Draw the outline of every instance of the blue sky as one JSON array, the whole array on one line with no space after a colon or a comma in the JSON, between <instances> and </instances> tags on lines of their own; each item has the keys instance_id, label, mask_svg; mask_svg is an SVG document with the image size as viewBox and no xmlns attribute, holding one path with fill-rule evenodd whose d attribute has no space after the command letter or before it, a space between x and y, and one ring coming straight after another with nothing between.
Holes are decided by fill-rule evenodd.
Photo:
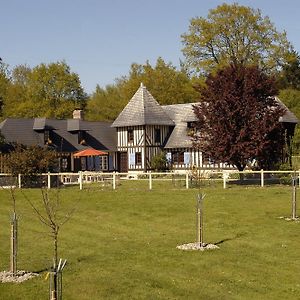
<instances>
[{"instance_id":1,"label":"blue sky","mask_svg":"<svg viewBox=\"0 0 300 300\"><path fill-rule=\"evenodd\" d=\"M93 92L97 84L103 87L108 84L112 84L116 78L127 75L133 62L144 64L148 59L151 64L155 64L157 58L161 57L167 62L172 62L176 67L183 58L182 51L181 34L187 32L190 19L197 16L206 16L209 10L224 2L228 3L237 2L241 4L261 9L263 15L268 15L278 31L286 30L288 39L300 53L300 23L299 18L300 0L276 0L228 1L206 0L83 0L0 0L0 35L1 39L0 56L11 68L20 64L26 64L33 67L41 63L47 63L65 60L73 72L79 74L83 86L88 93Z\"/></svg>"}]
</instances>

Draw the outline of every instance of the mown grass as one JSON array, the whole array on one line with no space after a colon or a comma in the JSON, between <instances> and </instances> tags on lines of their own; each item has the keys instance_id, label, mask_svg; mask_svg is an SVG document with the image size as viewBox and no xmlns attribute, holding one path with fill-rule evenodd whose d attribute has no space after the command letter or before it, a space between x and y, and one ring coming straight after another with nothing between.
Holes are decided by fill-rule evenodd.
<instances>
[{"instance_id":1,"label":"mown grass","mask_svg":"<svg viewBox=\"0 0 300 300\"><path fill-rule=\"evenodd\" d=\"M284 221L277 217L290 215L291 188L282 186L261 188L257 187L231 187L225 190L218 186L209 186L202 191L206 193L204 208L205 241L218 244L221 249L207 252L187 252L176 249L177 245L195 241L195 210L197 190L189 190L181 189L164 184L154 183L152 192L148 190L147 186L133 181L122 185L115 191L108 189L102 190L96 187L80 191L76 188L66 188L59 193L63 202L62 212L76 203L76 212L61 230L59 256L68 259L63 278L64 286L63 299L300 299L299 254L300 223ZM48 299L48 281L45 281L46 269L50 266L52 253L51 240L47 234L47 229L41 224L24 198L23 192L36 204L40 197L40 190L26 190L17 194L17 208L20 216L19 225L19 268L40 273L39 277L20 284L0 284L0 299ZM0 195L1 199L0 214L0 270L7 270L9 265L9 217L10 209L9 192L1 190Z\"/></svg>"}]
</instances>

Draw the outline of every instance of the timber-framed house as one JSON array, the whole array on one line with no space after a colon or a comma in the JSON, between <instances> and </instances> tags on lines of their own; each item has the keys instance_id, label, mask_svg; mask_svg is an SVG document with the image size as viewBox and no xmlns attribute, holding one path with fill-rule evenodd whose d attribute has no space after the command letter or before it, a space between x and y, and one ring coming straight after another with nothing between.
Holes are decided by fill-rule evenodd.
<instances>
[{"instance_id":1,"label":"timber-framed house","mask_svg":"<svg viewBox=\"0 0 300 300\"><path fill-rule=\"evenodd\" d=\"M160 105L142 83L139 88L113 123L84 121L83 112L79 110L73 111L73 119L59 120L43 118L27 119L15 119L9 118L0 123L0 130L9 146L15 143L27 146L36 145L53 149L57 152L59 160L59 171L69 171L76 172L80 170L89 170L105 172L113 171L124 172L146 172L151 170L151 163L154 157L163 151L166 156L170 170L185 170L195 167L209 169L227 169L233 167L223 163L216 164L203 153L193 148L189 132L193 129L193 123L197 121L193 108L194 103L167 105ZM277 97L276 100L284 107L287 112L278 120L284 124L287 148L282 156L289 159L291 155L291 142L298 119ZM96 157L78 157L77 153L84 150L98 150L103 151L103 155ZM0 172L5 171L5 152L0 157Z\"/></svg>"}]
</instances>

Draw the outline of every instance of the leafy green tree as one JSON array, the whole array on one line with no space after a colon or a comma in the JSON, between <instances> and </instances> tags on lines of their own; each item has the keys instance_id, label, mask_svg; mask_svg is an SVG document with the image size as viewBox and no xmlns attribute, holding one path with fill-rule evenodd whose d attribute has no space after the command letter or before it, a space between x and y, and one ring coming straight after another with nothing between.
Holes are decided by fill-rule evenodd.
<instances>
[{"instance_id":1,"label":"leafy green tree","mask_svg":"<svg viewBox=\"0 0 300 300\"><path fill-rule=\"evenodd\" d=\"M279 96L280 100L294 113L299 120L300 120L300 90L292 89L285 89L280 91ZM292 146L293 150L293 154L300 154L300 130L299 126L296 126L294 138L293 136L293 144Z\"/></svg>"},{"instance_id":2,"label":"leafy green tree","mask_svg":"<svg viewBox=\"0 0 300 300\"><path fill-rule=\"evenodd\" d=\"M12 71L11 78L11 83L8 88L6 98L4 102L3 111L3 116L8 117L26 117L19 112L19 108L23 103L27 101L27 94L26 96L27 91L29 74L31 73L31 69L25 65L20 65L15 67Z\"/></svg>"},{"instance_id":3,"label":"leafy green tree","mask_svg":"<svg viewBox=\"0 0 300 300\"><path fill-rule=\"evenodd\" d=\"M5 104L6 117L27 117L31 118L35 117L62 118L67 118L72 116L72 111L77 108L85 108L87 96L81 85L79 77L76 73L71 72L70 67L64 62L56 62L58 63L41 64L32 69L32 70L25 66L18 66L13 72L13 84L9 93L9 98Z\"/></svg>"},{"instance_id":4,"label":"leafy green tree","mask_svg":"<svg viewBox=\"0 0 300 300\"><path fill-rule=\"evenodd\" d=\"M130 75L117 79L115 85L109 85L104 89L97 86L95 91L88 102L86 117L91 120L114 120L119 114L134 94L139 87L142 81L157 101L161 104L185 103L195 101L198 94L193 87L197 79L191 80L184 69L178 70L171 63L167 64L162 58L158 58L155 67L151 66L148 61L144 65L132 64L129 74Z\"/></svg>"},{"instance_id":5,"label":"leafy green tree","mask_svg":"<svg viewBox=\"0 0 300 300\"><path fill-rule=\"evenodd\" d=\"M299 55L296 51L292 51L289 59L283 66L282 71L278 74L279 80L279 85L281 89L293 89L300 90L300 59Z\"/></svg>"},{"instance_id":6,"label":"leafy green tree","mask_svg":"<svg viewBox=\"0 0 300 300\"><path fill-rule=\"evenodd\" d=\"M113 121L118 115L125 105L126 105L124 99L121 95L120 88L115 85L107 85L105 89L104 89L97 85L96 90L91 96L87 103L86 112L86 119L93 121Z\"/></svg>"},{"instance_id":7,"label":"leafy green tree","mask_svg":"<svg viewBox=\"0 0 300 300\"><path fill-rule=\"evenodd\" d=\"M282 151L285 145L282 126L279 122L279 117L284 114L284 110L272 96L276 95L277 91L275 83L275 79L266 75L257 67L253 66L249 67L243 66L230 65L219 71L214 75L210 75L201 91L201 102L193 108L199 121L194 136L194 146L201 150L213 160L217 162L227 163L236 166L240 172L250 163L256 160L260 168L269 169L273 167L281 157Z\"/></svg>"},{"instance_id":8,"label":"leafy green tree","mask_svg":"<svg viewBox=\"0 0 300 300\"><path fill-rule=\"evenodd\" d=\"M190 69L198 73L209 73L215 69L218 69L230 64L237 65L253 64L260 66L260 68L269 70L276 69L284 60L289 55L291 47L287 40L285 32L281 33L276 30L268 17L263 17L260 11L236 3L232 4L228 4L224 3L209 11L207 18L199 17L191 19L189 28L189 32L182 35L184 47L183 52L186 58L186 63Z\"/></svg>"},{"instance_id":9,"label":"leafy green tree","mask_svg":"<svg viewBox=\"0 0 300 300\"><path fill-rule=\"evenodd\" d=\"M22 145L15 145L11 152L10 152L5 164L9 171L13 176L17 176L19 174L23 174L23 185L28 186L32 186L32 184L41 184L41 178L38 174L46 172L53 170L57 167L57 158L55 150L51 150L37 146L26 147Z\"/></svg>"},{"instance_id":10,"label":"leafy green tree","mask_svg":"<svg viewBox=\"0 0 300 300\"><path fill-rule=\"evenodd\" d=\"M5 101L7 97L7 93L10 83L10 77L8 67L8 65L3 62L1 58L0 61L0 118L3 114L3 106Z\"/></svg>"}]
</instances>

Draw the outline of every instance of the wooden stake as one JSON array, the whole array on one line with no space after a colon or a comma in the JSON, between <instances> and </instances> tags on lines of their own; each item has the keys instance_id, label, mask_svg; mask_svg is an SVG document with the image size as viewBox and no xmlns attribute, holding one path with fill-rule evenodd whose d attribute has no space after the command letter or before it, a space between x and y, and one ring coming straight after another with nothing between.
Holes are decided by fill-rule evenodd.
<instances>
[{"instance_id":1,"label":"wooden stake","mask_svg":"<svg viewBox=\"0 0 300 300\"><path fill-rule=\"evenodd\" d=\"M13 215L11 223L11 253L10 266L10 270L13 274L15 276L17 272L17 230L17 218L16 213L13 213Z\"/></svg>"},{"instance_id":2,"label":"wooden stake","mask_svg":"<svg viewBox=\"0 0 300 300\"><path fill-rule=\"evenodd\" d=\"M199 243L202 248L203 245L203 208L203 200L205 196L204 194L198 194L197 199L197 243Z\"/></svg>"}]
</instances>

